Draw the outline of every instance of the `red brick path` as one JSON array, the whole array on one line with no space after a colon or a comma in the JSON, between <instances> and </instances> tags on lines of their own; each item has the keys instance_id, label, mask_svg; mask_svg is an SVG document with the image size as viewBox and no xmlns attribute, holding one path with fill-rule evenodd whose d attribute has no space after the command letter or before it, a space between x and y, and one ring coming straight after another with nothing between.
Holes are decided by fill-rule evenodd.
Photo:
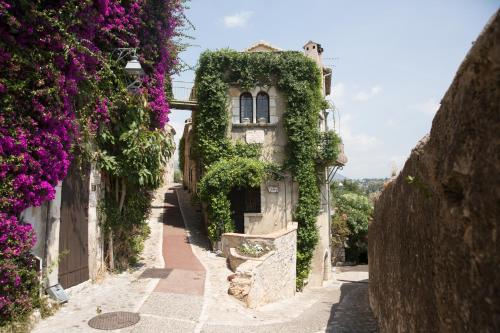
<instances>
[{"instance_id":1,"label":"red brick path","mask_svg":"<svg viewBox=\"0 0 500 333\"><path fill-rule=\"evenodd\" d=\"M181 294L198 295L202 296L204 292L205 270L197 258L192 251L187 235L183 219L179 208L178 199L172 188L165 195L165 202L163 238L163 255L165 262L165 268L170 271L167 277L159 281L155 291Z\"/></svg>"}]
</instances>

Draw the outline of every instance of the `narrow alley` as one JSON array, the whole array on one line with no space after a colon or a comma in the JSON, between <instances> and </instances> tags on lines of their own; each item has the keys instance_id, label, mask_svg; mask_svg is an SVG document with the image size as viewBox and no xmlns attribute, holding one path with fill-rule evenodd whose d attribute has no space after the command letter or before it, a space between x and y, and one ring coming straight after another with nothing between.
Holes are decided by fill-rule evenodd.
<instances>
[{"instance_id":1,"label":"narrow alley","mask_svg":"<svg viewBox=\"0 0 500 333\"><path fill-rule=\"evenodd\" d=\"M100 332L101 330L91 328L87 322L99 314L120 311L139 313L140 319L135 325L112 331L119 332L249 332L312 332L371 332L376 332L376 324L369 309L367 297L367 266L360 266L354 270L345 268L337 272L336 281L322 288L308 289L292 298L256 309L247 309L238 301L227 294L227 276L232 272L227 268L225 259L208 250L208 243L201 224L200 212L192 206L190 196L179 185L171 188L163 188L157 191L150 220L151 234L145 245L145 249L140 266L135 269L115 275L109 275L97 283L84 285L69 291L70 299L55 315L39 322L32 332L36 333L69 332ZM111 320L106 327L114 327Z\"/></svg>"}]
</instances>

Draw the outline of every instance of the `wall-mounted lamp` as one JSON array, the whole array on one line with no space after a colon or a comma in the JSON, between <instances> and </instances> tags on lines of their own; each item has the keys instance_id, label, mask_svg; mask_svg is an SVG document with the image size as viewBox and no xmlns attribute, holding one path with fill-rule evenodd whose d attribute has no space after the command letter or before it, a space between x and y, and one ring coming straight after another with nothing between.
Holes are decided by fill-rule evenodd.
<instances>
[{"instance_id":1,"label":"wall-mounted lamp","mask_svg":"<svg viewBox=\"0 0 500 333\"><path fill-rule=\"evenodd\" d=\"M131 59L127 63L124 70L128 74L135 77L140 77L144 72L140 63L138 59L137 55L133 55Z\"/></svg>"},{"instance_id":2,"label":"wall-mounted lamp","mask_svg":"<svg viewBox=\"0 0 500 333\"><path fill-rule=\"evenodd\" d=\"M131 56L131 59L127 62L125 68L124 66L124 71L129 75L133 77L133 81L129 84L127 86L128 91L136 93L141 86L142 82L141 78L144 74L144 71L138 59L137 52L137 48L119 48L116 50L118 53L117 62L123 59L126 57Z\"/></svg>"}]
</instances>

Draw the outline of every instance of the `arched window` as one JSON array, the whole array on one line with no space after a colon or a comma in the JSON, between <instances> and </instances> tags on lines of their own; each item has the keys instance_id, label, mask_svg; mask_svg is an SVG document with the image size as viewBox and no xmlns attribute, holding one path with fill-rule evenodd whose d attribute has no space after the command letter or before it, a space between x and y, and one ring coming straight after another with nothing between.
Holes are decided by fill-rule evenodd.
<instances>
[{"instance_id":1,"label":"arched window","mask_svg":"<svg viewBox=\"0 0 500 333\"><path fill-rule=\"evenodd\" d=\"M246 118L247 120L248 118L248 122L253 122L253 98L251 94L247 92L240 94L240 123L244 123Z\"/></svg>"},{"instance_id":2,"label":"arched window","mask_svg":"<svg viewBox=\"0 0 500 333\"><path fill-rule=\"evenodd\" d=\"M262 122L260 120L261 118L265 119L265 122L269 123L270 121L269 106L269 97L267 93L263 92L259 92L256 99L256 118L258 122Z\"/></svg>"}]
</instances>

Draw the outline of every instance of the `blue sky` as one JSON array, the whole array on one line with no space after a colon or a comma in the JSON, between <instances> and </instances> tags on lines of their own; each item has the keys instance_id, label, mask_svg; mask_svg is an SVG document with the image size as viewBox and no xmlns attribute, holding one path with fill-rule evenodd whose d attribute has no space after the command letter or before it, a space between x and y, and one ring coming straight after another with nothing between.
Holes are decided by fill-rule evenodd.
<instances>
[{"instance_id":1,"label":"blue sky","mask_svg":"<svg viewBox=\"0 0 500 333\"><path fill-rule=\"evenodd\" d=\"M180 56L188 64L195 66L200 53L207 49L231 48L241 50L262 39L283 49L298 50L309 40L321 43L324 49L325 64L333 67L333 93L331 97L341 115L337 126L344 141L349 162L340 173L350 178L388 177L394 166L401 168L413 147L430 129L434 115L461 62L488 20L499 7L500 1L486 0L395 1L285 0L192 0L186 14L197 30L189 32L194 38L192 46ZM183 122L190 115L185 111L172 110L171 123L177 131L177 141L182 134ZM181 74L173 80L193 81L194 73L189 71Z\"/></svg>"}]
</instances>

